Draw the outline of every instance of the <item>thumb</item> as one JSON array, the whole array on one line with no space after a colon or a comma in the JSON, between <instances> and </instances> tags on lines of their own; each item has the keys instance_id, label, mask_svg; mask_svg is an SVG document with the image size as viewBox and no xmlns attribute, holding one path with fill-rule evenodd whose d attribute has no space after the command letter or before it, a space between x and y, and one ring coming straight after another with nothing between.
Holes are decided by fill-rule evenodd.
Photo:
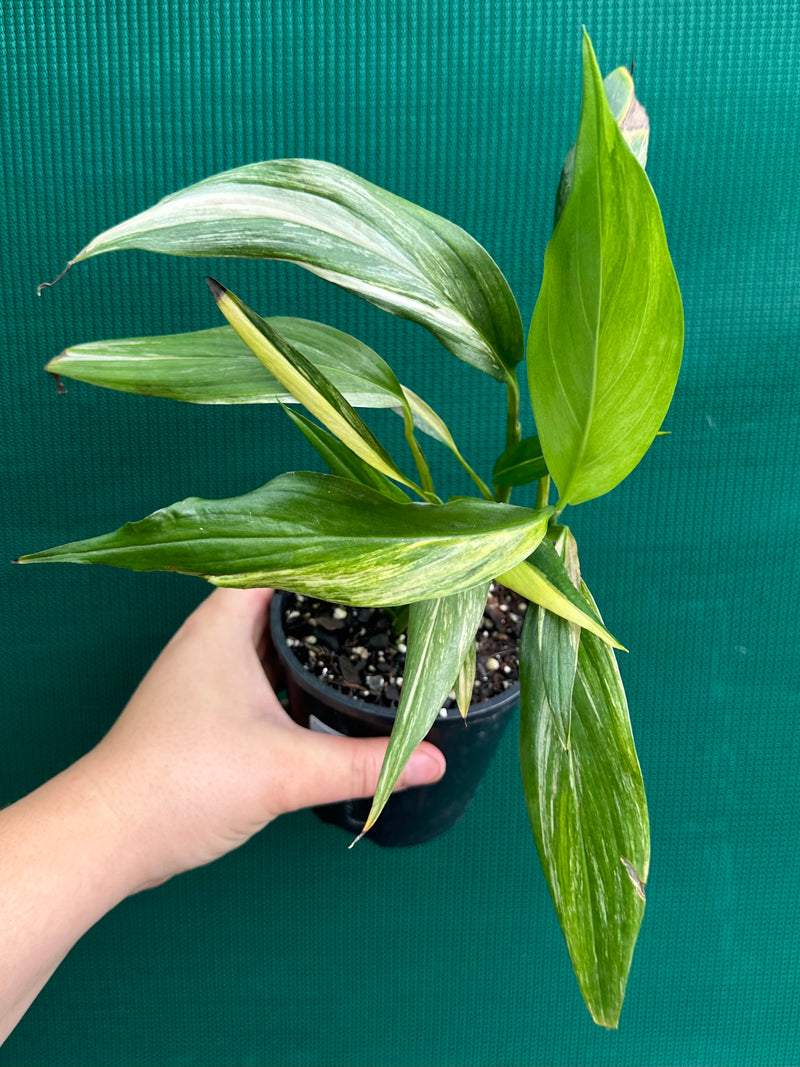
<instances>
[{"instance_id":1,"label":"thumb","mask_svg":"<svg viewBox=\"0 0 800 1067\"><path fill-rule=\"evenodd\" d=\"M287 810L373 796L388 744L388 738L361 738L339 737L308 731L304 743L308 760L310 744L315 748L314 758L306 764L309 773L294 777L292 797L287 797ZM428 742L422 742L413 752L401 774L395 790L435 783L445 774L446 762L440 750Z\"/></svg>"}]
</instances>

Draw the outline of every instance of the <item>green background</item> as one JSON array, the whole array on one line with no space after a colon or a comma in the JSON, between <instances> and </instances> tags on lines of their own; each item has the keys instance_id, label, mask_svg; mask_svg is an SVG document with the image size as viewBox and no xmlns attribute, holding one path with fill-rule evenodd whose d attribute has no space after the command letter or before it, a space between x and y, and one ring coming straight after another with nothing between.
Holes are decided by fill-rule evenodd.
<instances>
[{"instance_id":1,"label":"green background","mask_svg":"<svg viewBox=\"0 0 800 1067\"><path fill-rule=\"evenodd\" d=\"M2 358L0 362L2 559L115 527L185 495L222 496L246 491L286 468L317 466L305 444L275 409L198 408L73 385L63 398L40 368L68 342L214 326L220 321L202 279L211 270L264 314L298 314L331 322L370 343L445 416L467 456L484 470L502 442L503 389L446 355L422 329L392 319L287 264L187 261L132 252L88 261L38 299L34 290L95 234L195 179L245 162L287 155L327 158L459 222L488 248L508 277L527 323L537 294L561 162L578 126L581 24L587 24L603 71L635 59L637 90L652 120L649 173L659 198L685 302L687 337L683 372L663 436L626 484L568 517L581 545L584 572L613 631L632 651L621 660L651 810L653 853L647 908L618 1033L596 1030L582 1005L526 824L512 727L467 817L445 837L410 850L346 849L348 837L306 812L284 817L230 857L123 903L78 944L0 1053L0 1065L455 1065L796 1064L800 1058L799 854L800 658L797 651L800 280L797 132L800 119L800 4L795 0L535 0L242 0L221 4L207 0L8 0L2 6ZM13 800L80 755L107 730L155 653L207 588L193 579L90 568L0 568L0 803ZM375 424L390 443L398 430L389 417Z\"/></svg>"}]
</instances>

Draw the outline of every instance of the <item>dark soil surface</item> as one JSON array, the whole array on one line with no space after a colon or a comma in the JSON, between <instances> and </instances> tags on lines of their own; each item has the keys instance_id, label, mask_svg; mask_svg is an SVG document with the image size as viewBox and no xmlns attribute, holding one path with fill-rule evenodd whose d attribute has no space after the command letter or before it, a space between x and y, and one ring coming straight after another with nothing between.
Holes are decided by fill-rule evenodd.
<instances>
[{"instance_id":1,"label":"dark soil surface","mask_svg":"<svg viewBox=\"0 0 800 1067\"><path fill-rule=\"evenodd\" d=\"M344 606L286 592L283 616L287 643L298 660L324 683L341 692L369 703L395 708L399 701L405 664L406 632L394 635L392 617L383 609ZM503 586L493 582L481 627L476 636L477 664L473 703L480 703L503 691L518 680L519 667L518 648L527 603ZM445 706L449 709L456 707L452 693Z\"/></svg>"}]
</instances>

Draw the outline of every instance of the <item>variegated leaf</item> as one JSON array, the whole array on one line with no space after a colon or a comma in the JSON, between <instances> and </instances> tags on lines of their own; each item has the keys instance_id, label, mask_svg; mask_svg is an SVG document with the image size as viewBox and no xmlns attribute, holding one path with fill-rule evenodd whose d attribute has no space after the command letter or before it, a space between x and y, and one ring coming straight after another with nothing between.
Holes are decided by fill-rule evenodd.
<instances>
[{"instance_id":1,"label":"variegated leaf","mask_svg":"<svg viewBox=\"0 0 800 1067\"><path fill-rule=\"evenodd\" d=\"M624 649L608 631L597 614L570 582L563 563L550 540L543 539L529 558L497 577L499 581L533 603L538 604L562 618L589 630L614 647Z\"/></svg>"},{"instance_id":2,"label":"variegated leaf","mask_svg":"<svg viewBox=\"0 0 800 1067\"><path fill-rule=\"evenodd\" d=\"M238 335L264 365L290 393L326 426L332 433L365 462L381 473L413 489L417 488L402 472L352 406L325 375L297 349L290 345L260 316L245 305L241 300L219 283L209 277L208 282L218 306Z\"/></svg>"},{"instance_id":3,"label":"variegated leaf","mask_svg":"<svg viewBox=\"0 0 800 1067\"><path fill-rule=\"evenodd\" d=\"M205 404L295 403L294 396L265 368L229 325L174 335L105 340L71 346L48 363L47 370L62 377L127 392ZM263 320L289 344L302 353L342 393L353 407L376 408L395 407L405 396L391 369L371 348L349 335L322 323L292 317L274 316Z\"/></svg>"},{"instance_id":4,"label":"variegated leaf","mask_svg":"<svg viewBox=\"0 0 800 1067\"><path fill-rule=\"evenodd\" d=\"M282 475L255 492L223 500L187 499L110 533L23 556L20 563L62 562L107 564L140 571L165 570L197 575L217 585L244 587L275 586L347 604L389 606L446 596L489 580L532 552L543 536L553 509L533 510L471 498L459 498L443 504L400 503L355 482L322 474L298 472Z\"/></svg>"},{"instance_id":5,"label":"variegated leaf","mask_svg":"<svg viewBox=\"0 0 800 1067\"><path fill-rule=\"evenodd\" d=\"M583 997L596 1023L616 1028L643 911L649 864L649 828L644 786L635 750L625 695L612 649L587 630L581 631L576 666L572 636L543 632L549 612L533 607L524 623L520 660L521 706L520 758L528 812L542 864ZM557 619L556 628L569 626ZM592 602L584 585L583 595Z\"/></svg>"},{"instance_id":6,"label":"variegated leaf","mask_svg":"<svg viewBox=\"0 0 800 1067\"><path fill-rule=\"evenodd\" d=\"M501 272L486 250L460 227L329 162L305 159L279 159L240 167L213 176L170 195L152 207L95 237L69 265L109 251L136 248L184 256L215 256L264 257L291 261L391 312L424 325L455 355L499 380L506 380L525 352L519 309Z\"/></svg>"},{"instance_id":7,"label":"variegated leaf","mask_svg":"<svg viewBox=\"0 0 800 1067\"><path fill-rule=\"evenodd\" d=\"M413 750L423 740L435 721L463 665L470 645L474 651L477 631L487 602L489 583L483 583L446 597L421 601L411 604L408 628L408 650L405 663L401 698L371 809L362 832L366 833L377 820Z\"/></svg>"}]
</instances>

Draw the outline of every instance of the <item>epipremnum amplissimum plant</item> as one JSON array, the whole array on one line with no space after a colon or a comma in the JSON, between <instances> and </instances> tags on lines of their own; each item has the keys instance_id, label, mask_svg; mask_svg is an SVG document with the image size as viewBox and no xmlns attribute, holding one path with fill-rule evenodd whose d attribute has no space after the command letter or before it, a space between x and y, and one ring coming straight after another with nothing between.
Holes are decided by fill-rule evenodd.
<instances>
[{"instance_id":1,"label":"epipremnum amplissimum plant","mask_svg":"<svg viewBox=\"0 0 800 1067\"><path fill-rule=\"evenodd\" d=\"M402 698L367 828L376 821L409 754L428 731L450 689L466 715L475 667L474 643L492 578L530 600L520 651L522 778L535 840L583 996L597 1023L616 1026L643 910L649 859L648 809L611 638L580 575L575 540L559 520L563 508L607 493L632 471L657 435L670 403L680 365L683 330L681 301L657 202L644 170L649 123L623 67L602 80L589 39L583 36L583 104L577 140L564 165L540 292L527 339L527 371L537 436L521 437L517 369L526 354L520 313L503 275L485 250L461 228L332 164L286 158L245 166L191 185L93 239L72 262L128 247L186 256L242 256L293 261L384 309L425 326L449 352L506 387L508 401L505 449L494 466L490 486L464 460L443 420L364 344L326 325L298 318L262 318L214 279L208 283L229 325L187 334L97 342L69 348L48 365L53 373L117 389L199 403L278 403L327 462L332 474L290 472L243 496L224 500L187 499L105 535L27 555L22 562L65 561L184 572L227 586L275 586L353 605L409 606L408 653ZM443 443L467 471L480 495L443 500L438 496L416 431ZM355 408L391 407L401 414L417 474L410 478L368 428ZM510 505L511 487L535 484L535 507ZM284 405L302 404L316 422ZM551 477L558 497L551 507Z\"/></svg>"}]
</instances>

